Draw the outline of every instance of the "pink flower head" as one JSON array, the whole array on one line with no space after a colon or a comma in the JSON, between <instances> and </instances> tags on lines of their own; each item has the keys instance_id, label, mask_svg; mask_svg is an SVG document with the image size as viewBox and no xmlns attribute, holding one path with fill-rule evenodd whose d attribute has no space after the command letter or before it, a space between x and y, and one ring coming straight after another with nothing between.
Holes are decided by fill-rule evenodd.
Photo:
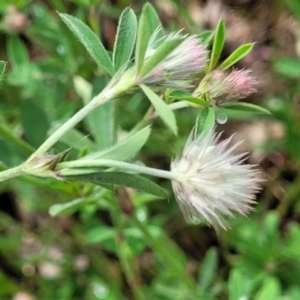
<instances>
[{"instance_id":1,"label":"pink flower head","mask_svg":"<svg viewBox=\"0 0 300 300\"><path fill-rule=\"evenodd\" d=\"M230 94L233 99L241 99L247 97L253 93L257 91L254 87L255 83L256 85L256 81L251 74L251 70L233 70L228 76L226 79L230 88Z\"/></svg>"},{"instance_id":2,"label":"pink flower head","mask_svg":"<svg viewBox=\"0 0 300 300\"><path fill-rule=\"evenodd\" d=\"M233 217L235 212L245 215L252 209L251 205L255 202L255 193L260 189L259 186L261 179L257 178L257 171L254 165L249 165L243 164L245 154L234 155L234 151L241 143L230 146L231 138L219 142L220 134L215 134L212 129L210 132L203 133L194 139L191 135L186 144L182 156L175 159L171 164L171 171L174 177L172 181L172 185L176 199L185 218L189 222L194 222L200 220L204 220L216 229L220 227L225 229L229 226L223 217Z\"/></svg>"},{"instance_id":3,"label":"pink flower head","mask_svg":"<svg viewBox=\"0 0 300 300\"><path fill-rule=\"evenodd\" d=\"M203 96L205 93L217 106L221 106L224 102L237 101L240 99L247 97L256 91L254 87L256 81L251 74L251 70L234 70L228 74L224 72L219 70L215 70L207 75L202 81L195 93L195 95L199 96Z\"/></svg>"},{"instance_id":4,"label":"pink flower head","mask_svg":"<svg viewBox=\"0 0 300 300\"><path fill-rule=\"evenodd\" d=\"M181 36L180 33L175 33L163 38L166 40L182 38L184 40L170 54L142 79L142 82L148 85L154 85L175 88L186 88L192 86L185 81L193 80L193 75L200 72L205 66L207 59L207 51L204 46L199 43L199 39L195 36ZM157 50L152 48L153 44L155 47L155 42L150 42L147 50L146 57L147 59Z\"/></svg>"}]
</instances>

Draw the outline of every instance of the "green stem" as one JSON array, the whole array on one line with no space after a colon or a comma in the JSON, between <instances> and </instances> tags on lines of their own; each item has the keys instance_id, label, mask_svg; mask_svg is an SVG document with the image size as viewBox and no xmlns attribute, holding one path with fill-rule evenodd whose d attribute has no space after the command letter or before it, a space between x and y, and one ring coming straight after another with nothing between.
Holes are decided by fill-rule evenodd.
<instances>
[{"instance_id":1,"label":"green stem","mask_svg":"<svg viewBox=\"0 0 300 300\"><path fill-rule=\"evenodd\" d=\"M168 107L172 110L177 110L183 108L190 107L192 106L190 102L186 101L177 101L179 102L174 102L168 105Z\"/></svg>"},{"instance_id":2,"label":"green stem","mask_svg":"<svg viewBox=\"0 0 300 300\"><path fill-rule=\"evenodd\" d=\"M68 169L82 167L115 167L148 175L157 177L164 178L171 180L175 179L175 175L172 172L143 166L129 163L125 162L105 159L86 160L82 159L83 160L78 160L66 162L59 163L56 168L56 170L60 170L60 174L64 176L64 169Z\"/></svg>"},{"instance_id":3,"label":"green stem","mask_svg":"<svg viewBox=\"0 0 300 300\"><path fill-rule=\"evenodd\" d=\"M90 102L74 115L52 134L32 155L31 157L41 155L48 151L66 132L72 128L84 118L92 111L97 107L111 100L119 97L129 91L132 87L136 85L133 72L130 68L129 70L120 77L117 76L112 78L110 82L102 92L93 98Z\"/></svg>"},{"instance_id":4,"label":"green stem","mask_svg":"<svg viewBox=\"0 0 300 300\"><path fill-rule=\"evenodd\" d=\"M23 172L22 167L21 165L19 166L5 170L1 172L0 173L0 182L16 177L24 174L24 170Z\"/></svg>"},{"instance_id":5,"label":"green stem","mask_svg":"<svg viewBox=\"0 0 300 300\"><path fill-rule=\"evenodd\" d=\"M137 283L137 278L134 266L134 258L133 254L129 248L124 232L124 224L120 209L116 210L111 210L111 214L114 225L117 231L117 234L115 238L116 249L124 274L133 294L135 300L143 300L145 299L140 286L138 282Z\"/></svg>"},{"instance_id":6,"label":"green stem","mask_svg":"<svg viewBox=\"0 0 300 300\"><path fill-rule=\"evenodd\" d=\"M20 149L27 154L30 154L34 152L35 148L23 141L19 138L13 135L9 129L3 124L0 124L0 135L9 141L14 145Z\"/></svg>"},{"instance_id":7,"label":"green stem","mask_svg":"<svg viewBox=\"0 0 300 300\"><path fill-rule=\"evenodd\" d=\"M90 102L80 110L67 121L59 128L30 156L32 157L41 155L48 151L66 132L72 128L91 112L94 109L99 105L94 99Z\"/></svg>"},{"instance_id":8,"label":"green stem","mask_svg":"<svg viewBox=\"0 0 300 300\"><path fill-rule=\"evenodd\" d=\"M101 93L96 96L85 106L68 120L60 127L32 154L29 159L40 156L46 153L65 133L76 125L92 111L97 107L109 101L110 100L115 99L126 93L130 90L136 85L133 69L130 69L120 77L117 75L111 79L110 83L106 87ZM2 174L0 174L0 181L15 177L25 173L22 169L22 165L11 170L7 170Z\"/></svg>"},{"instance_id":9,"label":"green stem","mask_svg":"<svg viewBox=\"0 0 300 300\"><path fill-rule=\"evenodd\" d=\"M149 108L142 119L134 126L130 133L131 136L135 134L137 132L143 128L147 125L149 124L149 123L152 119L151 115L152 115L154 110L153 106L150 106Z\"/></svg>"}]
</instances>

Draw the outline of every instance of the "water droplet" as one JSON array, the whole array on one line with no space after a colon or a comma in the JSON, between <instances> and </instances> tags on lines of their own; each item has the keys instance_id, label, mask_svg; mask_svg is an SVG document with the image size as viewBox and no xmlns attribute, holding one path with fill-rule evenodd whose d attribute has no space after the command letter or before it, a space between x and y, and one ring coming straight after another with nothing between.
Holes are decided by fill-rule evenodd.
<instances>
[{"instance_id":1,"label":"water droplet","mask_svg":"<svg viewBox=\"0 0 300 300\"><path fill-rule=\"evenodd\" d=\"M217 115L216 120L219 124L225 124L227 122L228 118L226 114L225 113L221 113Z\"/></svg>"},{"instance_id":2,"label":"water droplet","mask_svg":"<svg viewBox=\"0 0 300 300\"><path fill-rule=\"evenodd\" d=\"M106 284L98 282L94 282L92 285L92 289L95 296L99 299L105 299L109 294L109 290Z\"/></svg>"},{"instance_id":3,"label":"water droplet","mask_svg":"<svg viewBox=\"0 0 300 300\"><path fill-rule=\"evenodd\" d=\"M66 49L65 46L61 45L58 45L56 49L58 54L62 54L61 55L66 53Z\"/></svg>"},{"instance_id":4,"label":"water droplet","mask_svg":"<svg viewBox=\"0 0 300 300\"><path fill-rule=\"evenodd\" d=\"M283 109L284 105L284 103L282 99L277 97L275 97L268 100L268 106L271 110L275 111L279 111Z\"/></svg>"},{"instance_id":5,"label":"water droplet","mask_svg":"<svg viewBox=\"0 0 300 300\"><path fill-rule=\"evenodd\" d=\"M60 74L58 77L58 78L62 83L66 83L68 80L68 76L65 74Z\"/></svg>"},{"instance_id":6,"label":"water droplet","mask_svg":"<svg viewBox=\"0 0 300 300\"><path fill-rule=\"evenodd\" d=\"M144 222L147 218L147 213L146 209L142 208L139 208L136 212L137 217L139 221Z\"/></svg>"}]
</instances>

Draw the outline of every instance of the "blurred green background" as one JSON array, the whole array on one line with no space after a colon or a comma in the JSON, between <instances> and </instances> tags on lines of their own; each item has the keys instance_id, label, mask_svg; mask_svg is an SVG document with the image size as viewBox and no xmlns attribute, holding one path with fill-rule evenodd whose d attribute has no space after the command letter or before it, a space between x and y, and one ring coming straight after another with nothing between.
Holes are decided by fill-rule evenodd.
<instances>
[{"instance_id":1,"label":"blurred green background","mask_svg":"<svg viewBox=\"0 0 300 300\"><path fill-rule=\"evenodd\" d=\"M299 112L300 96L300 2L296 0L251 0L199 1L156 0L150 2L156 9L167 31L185 28L186 32L199 34L205 30L214 30L220 18L225 21L227 34L224 54L225 58L242 43L255 42L254 50L238 64L238 68L251 68L258 82L257 92L247 101L261 105L271 111L273 115L264 118L246 114L227 113L225 122L221 111L217 117L220 123L218 129L226 135L236 132L235 138L245 140L242 150L249 151L249 162L259 164L265 181L255 209L248 218L238 217L229 221L232 229L218 233L204 224L188 225L183 219L167 181L161 180L156 181L170 192L168 201L127 189L119 189L113 193L90 184L68 183L47 179L28 177L11 180L0 184L0 299L28 300L111 299L150 299L173 300L177 299L284 300L300 300L300 179L299 171L300 153L300 117ZM131 6L138 16L145 1L114 0L110 1L80 0L66 1L60 0L38 1L18 0L14 1L2 0L0 4L0 59L8 62L0 93L0 168L12 167L26 159L54 128L66 120L83 105L82 95L78 91L78 76L86 80L95 95L109 80L98 69L83 47L60 20L56 11L63 12L76 16L89 25L101 38L106 48L112 50L119 15L126 6ZM134 97L108 105L93 119L83 122L63 138L55 147L56 152L73 146L72 156L77 157L93 147L104 148L112 144L142 118L149 105L138 92ZM176 138L158 119L154 122L151 136L138 158L149 166L168 169L170 161L183 146L197 115L196 109L185 109L175 112L180 133ZM50 217L49 207L75 200L73 207L57 217ZM97 144L85 145L91 123L97 126Z\"/></svg>"}]
</instances>

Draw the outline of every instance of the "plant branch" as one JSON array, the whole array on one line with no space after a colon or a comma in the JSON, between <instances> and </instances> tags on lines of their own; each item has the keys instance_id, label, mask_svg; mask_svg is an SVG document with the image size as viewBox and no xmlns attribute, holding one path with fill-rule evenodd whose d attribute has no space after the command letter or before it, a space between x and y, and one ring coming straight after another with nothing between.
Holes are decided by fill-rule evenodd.
<instances>
[{"instance_id":1,"label":"plant branch","mask_svg":"<svg viewBox=\"0 0 300 300\"><path fill-rule=\"evenodd\" d=\"M85 160L81 159L83 160L78 160L66 162L59 163L56 168L60 175L64 176L64 171L69 169L81 167L104 167L102 166L111 167L115 167L123 169L130 171L133 171L147 175L174 180L174 175L172 172L143 166L129 163L120 161L104 159Z\"/></svg>"}]
</instances>

